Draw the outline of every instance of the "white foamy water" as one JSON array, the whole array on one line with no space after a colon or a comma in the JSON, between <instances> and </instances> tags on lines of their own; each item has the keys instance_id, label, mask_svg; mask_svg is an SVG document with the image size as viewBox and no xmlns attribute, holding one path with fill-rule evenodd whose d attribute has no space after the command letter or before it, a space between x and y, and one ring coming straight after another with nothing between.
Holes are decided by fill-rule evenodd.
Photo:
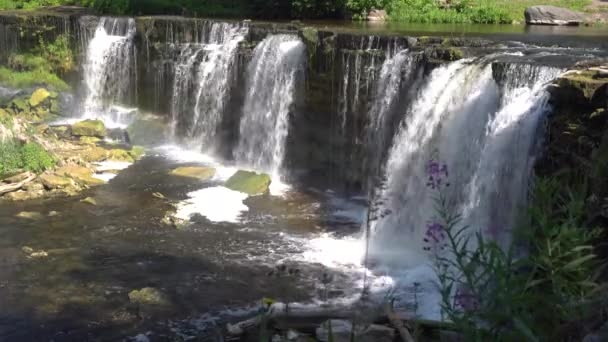
<instances>
[{"instance_id":1,"label":"white foamy water","mask_svg":"<svg viewBox=\"0 0 608 342\"><path fill-rule=\"evenodd\" d=\"M231 190L224 187L219 186L217 187L206 188L188 193L188 199L177 204L177 209L176 218L189 221L192 215L199 214L214 222L230 222L235 223L239 221L240 215L248 210L248 207L242 203L249 195Z\"/></svg>"}]
</instances>

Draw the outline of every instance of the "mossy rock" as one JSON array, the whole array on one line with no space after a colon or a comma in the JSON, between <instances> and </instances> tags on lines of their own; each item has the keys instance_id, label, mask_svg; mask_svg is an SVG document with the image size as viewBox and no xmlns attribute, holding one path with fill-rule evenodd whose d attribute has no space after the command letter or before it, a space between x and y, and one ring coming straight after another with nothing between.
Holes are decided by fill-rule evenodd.
<instances>
[{"instance_id":1,"label":"mossy rock","mask_svg":"<svg viewBox=\"0 0 608 342\"><path fill-rule=\"evenodd\" d=\"M29 105L33 108L37 107L43 103L48 99L51 97L51 93L47 90L43 88L38 88L38 89L34 91L29 100Z\"/></svg>"},{"instance_id":2,"label":"mossy rock","mask_svg":"<svg viewBox=\"0 0 608 342\"><path fill-rule=\"evenodd\" d=\"M230 189L236 191L242 192L253 196L267 193L269 191L269 187L271 183L271 177L266 174L258 174L254 172L240 170L236 173L226 182L225 187Z\"/></svg>"},{"instance_id":3,"label":"mossy rock","mask_svg":"<svg viewBox=\"0 0 608 342\"><path fill-rule=\"evenodd\" d=\"M132 156L134 160L138 160L142 158L145 154L145 148L141 146L133 146L129 152L131 156Z\"/></svg>"},{"instance_id":4,"label":"mossy rock","mask_svg":"<svg viewBox=\"0 0 608 342\"><path fill-rule=\"evenodd\" d=\"M90 145L94 145L101 141L101 139L97 137L85 136L81 136L79 139L80 142L84 144Z\"/></svg>"},{"instance_id":5,"label":"mossy rock","mask_svg":"<svg viewBox=\"0 0 608 342\"><path fill-rule=\"evenodd\" d=\"M190 178L193 178L201 180L208 180L212 178L216 173L216 169L209 167L180 167L175 169L170 172L171 175Z\"/></svg>"},{"instance_id":6,"label":"mossy rock","mask_svg":"<svg viewBox=\"0 0 608 342\"><path fill-rule=\"evenodd\" d=\"M106 160L108 157L108 150L98 146L93 145L89 145L89 147L85 149L80 151L77 153L79 157L88 162L98 162Z\"/></svg>"},{"instance_id":7,"label":"mossy rock","mask_svg":"<svg viewBox=\"0 0 608 342\"><path fill-rule=\"evenodd\" d=\"M85 167L73 165L69 165L60 168L55 171L56 174L71 178L77 182L88 186L92 186L104 184L105 182L99 179L93 177L93 171Z\"/></svg>"},{"instance_id":8,"label":"mossy rock","mask_svg":"<svg viewBox=\"0 0 608 342\"><path fill-rule=\"evenodd\" d=\"M12 100L9 106L11 108L15 111L16 115L24 112L29 112L27 111L31 110L27 100L23 98L17 98L13 100Z\"/></svg>"},{"instance_id":9,"label":"mossy rock","mask_svg":"<svg viewBox=\"0 0 608 342\"><path fill-rule=\"evenodd\" d=\"M107 131L104 123L100 120L85 120L72 125L72 135L77 136L90 136L94 137L103 138L107 135Z\"/></svg>"},{"instance_id":10,"label":"mossy rock","mask_svg":"<svg viewBox=\"0 0 608 342\"><path fill-rule=\"evenodd\" d=\"M169 302L164 294L158 290L150 287L147 287L140 290L135 290L131 291L128 295L130 302L134 304L147 305L165 305L169 304Z\"/></svg>"},{"instance_id":11,"label":"mossy rock","mask_svg":"<svg viewBox=\"0 0 608 342\"><path fill-rule=\"evenodd\" d=\"M132 163L134 162L134 158L132 156L129 151L121 149L113 149L108 152L108 156L107 159L110 160L115 161L128 162Z\"/></svg>"},{"instance_id":12,"label":"mossy rock","mask_svg":"<svg viewBox=\"0 0 608 342\"><path fill-rule=\"evenodd\" d=\"M67 177L55 174L44 174L39 176L40 180L45 187L50 190L57 189L65 189L70 188L74 186L73 180Z\"/></svg>"}]
</instances>

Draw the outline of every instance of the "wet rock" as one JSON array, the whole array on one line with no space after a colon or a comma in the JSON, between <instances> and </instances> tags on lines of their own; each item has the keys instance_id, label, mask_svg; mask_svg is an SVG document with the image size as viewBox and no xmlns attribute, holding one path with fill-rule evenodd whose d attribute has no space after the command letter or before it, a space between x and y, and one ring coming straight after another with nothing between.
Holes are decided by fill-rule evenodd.
<instances>
[{"instance_id":1,"label":"wet rock","mask_svg":"<svg viewBox=\"0 0 608 342\"><path fill-rule=\"evenodd\" d=\"M74 154L81 159L87 162L100 162L106 160L108 157L108 150L98 146L92 145L86 146L88 147L71 154Z\"/></svg>"},{"instance_id":2,"label":"wet rock","mask_svg":"<svg viewBox=\"0 0 608 342\"><path fill-rule=\"evenodd\" d=\"M350 321L342 320L330 320L323 323L320 327L316 329L316 336L319 341L349 342L352 341L353 334L357 342L390 342L394 341L395 335L395 330L386 326L373 324L366 326L354 326ZM331 336L330 338L329 330L331 324Z\"/></svg>"},{"instance_id":3,"label":"wet rock","mask_svg":"<svg viewBox=\"0 0 608 342\"><path fill-rule=\"evenodd\" d=\"M9 193L3 196L2 198L12 201L25 201L39 198L44 197L46 191L42 190L35 190L33 191L17 191Z\"/></svg>"},{"instance_id":4,"label":"wet rock","mask_svg":"<svg viewBox=\"0 0 608 342\"><path fill-rule=\"evenodd\" d=\"M175 211L170 211L161 219L161 223L179 230L182 229L186 228L188 225L188 221L175 217Z\"/></svg>"},{"instance_id":5,"label":"wet rock","mask_svg":"<svg viewBox=\"0 0 608 342\"><path fill-rule=\"evenodd\" d=\"M9 103L9 108L11 108L18 114L25 112L28 112L30 109L28 102L23 98L17 98L13 100L12 100L10 104Z\"/></svg>"},{"instance_id":6,"label":"wet rock","mask_svg":"<svg viewBox=\"0 0 608 342\"><path fill-rule=\"evenodd\" d=\"M71 137L71 127L66 125L62 125L58 126L52 126L48 128L47 132L55 134L58 138L67 139Z\"/></svg>"},{"instance_id":7,"label":"wet rock","mask_svg":"<svg viewBox=\"0 0 608 342\"><path fill-rule=\"evenodd\" d=\"M16 217L25 219L34 220L38 220L42 218L42 214L38 212L32 212L24 211L17 214Z\"/></svg>"},{"instance_id":8,"label":"wet rock","mask_svg":"<svg viewBox=\"0 0 608 342\"><path fill-rule=\"evenodd\" d=\"M82 135L79 139L80 142L84 144L90 145L94 145L98 143L101 139L97 137L83 136Z\"/></svg>"},{"instance_id":9,"label":"wet rock","mask_svg":"<svg viewBox=\"0 0 608 342\"><path fill-rule=\"evenodd\" d=\"M35 90L33 94L31 96L29 102L30 106L33 108L37 107L43 103L48 99L51 97L51 93L47 90L43 88L38 88L40 89Z\"/></svg>"},{"instance_id":10,"label":"wet rock","mask_svg":"<svg viewBox=\"0 0 608 342\"><path fill-rule=\"evenodd\" d=\"M134 304L149 305L166 305L169 303L167 299L163 293L156 289L151 287L147 287L140 290L135 290L131 291L128 295L130 302Z\"/></svg>"},{"instance_id":11,"label":"wet rock","mask_svg":"<svg viewBox=\"0 0 608 342\"><path fill-rule=\"evenodd\" d=\"M580 25L585 19L583 14L563 8L552 6L541 5L539 6L533 6L526 9L524 15L525 13L526 24L531 25Z\"/></svg>"},{"instance_id":12,"label":"wet rock","mask_svg":"<svg viewBox=\"0 0 608 342\"><path fill-rule=\"evenodd\" d=\"M197 179L205 181L210 179L214 176L216 172L216 168L206 167L180 167L175 169L170 172L171 175Z\"/></svg>"},{"instance_id":13,"label":"wet rock","mask_svg":"<svg viewBox=\"0 0 608 342\"><path fill-rule=\"evenodd\" d=\"M145 148L141 146L133 146L129 153L134 158L132 159L138 160L142 158L145 154Z\"/></svg>"},{"instance_id":14,"label":"wet rock","mask_svg":"<svg viewBox=\"0 0 608 342\"><path fill-rule=\"evenodd\" d=\"M106 128L104 124L101 120L85 120L72 125L72 135L77 136L91 136L100 138L104 138L107 134Z\"/></svg>"},{"instance_id":15,"label":"wet rock","mask_svg":"<svg viewBox=\"0 0 608 342\"><path fill-rule=\"evenodd\" d=\"M159 192L156 192L152 194L152 196L160 199L164 199L166 198L163 194Z\"/></svg>"},{"instance_id":16,"label":"wet rock","mask_svg":"<svg viewBox=\"0 0 608 342\"><path fill-rule=\"evenodd\" d=\"M55 217L59 216L59 212L55 211L51 211L48 213L48 217Z\"/></svg>"},{"instance_id":17,"label":"wet rock","mask_svg":"<svg viewBox=\"0 0 608 342\"><path fill-rule=\"evenodd\" d=\"M167 139L167 125L163 123L162 119L157 117L147 117L145 118L139 118L129 125L127 129L128 135L131 143L141 145L152 145L161 143Z\"/></svg>"},{"instance_id":18,"label":"wet rock","mask_svg":"<svg viewBox=\"0 0 608 342\"><path fill-rule=\"evenodd\" d=\"M79 202L95 206L97 205L97 201L93 198L92 197L88 197L84 199Z\"/></svg>"},{"instance_id":19,"label":"wet rock","mask_svg":"<svg viewBox=\"0 0 608 342\"><path fill-rule=\"evenodd\" d=\"M108 150L107 158L108 160L126 162L133 163L134 159L130 153L131 152L121 149L113 149L109 151Z\"/></svg>"},{"instance_id":20,"label":"wet rock","mask_svg":"<svg viewBox=\"0 0 608 342\"><path fill-rule=\"evenodd\" d=\"M374 9L370 10L367 16L367 20L369 21L378 22L386 21L388 17L387 12L384 10L383 10Z\"/></svg>"},{"instance_id":21,"label":"wet rock","mask_svg":"<svg viewBox=\"0 0 608 342\"><path fill-rule=\"evenodd\" d=\"M93 177L93 170L85 167L74 165L68 165L57 169L55 172L56 174L71 178L77 182L89 186L93 186L98 185L105 184L105 182L99 179Z\"/></svg>"},{"instance_id":22,"label":"wet rock","mask_svg":"<svg viewBox=\"0 0 608 342\"><path fill-rule=\"evenodd\" d=\"M65 189L74 187L74 183L73 180L67 177L54 174L43 174L39 176L40 180L45 187L50 190L57 189Z\"/></svg>"},{"instance_id":23,"label":"wet rock","mask_svg":"<svg viewBox=\"0 0 608 342\"><path fill-rule=\"evenodd\" d=\"M254 172L239 170L226 182L225 187L232 190L242 192L248 194L252 196L264 194L269 191L269 187L271 183L271 179L269 175L265 174L258 174Z\"/></svg>"}]
</instances>

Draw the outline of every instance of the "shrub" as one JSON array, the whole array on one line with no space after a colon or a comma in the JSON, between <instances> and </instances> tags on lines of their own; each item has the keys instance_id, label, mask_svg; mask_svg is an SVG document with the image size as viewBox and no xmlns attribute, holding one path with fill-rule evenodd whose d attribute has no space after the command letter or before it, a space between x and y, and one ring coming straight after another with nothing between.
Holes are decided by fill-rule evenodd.
<instances>
[{"instance_id":1,"label":"shrub","mask_svg":"<svg viewBox=\"0 0 608 342\"><path fill-rule=\"evenodd\" d=\"M22 164L21 153L19 144L12 140L8 140L0 143L0 176L6 175L16 171L22 168Z\"/></svg>"}]
</instances>

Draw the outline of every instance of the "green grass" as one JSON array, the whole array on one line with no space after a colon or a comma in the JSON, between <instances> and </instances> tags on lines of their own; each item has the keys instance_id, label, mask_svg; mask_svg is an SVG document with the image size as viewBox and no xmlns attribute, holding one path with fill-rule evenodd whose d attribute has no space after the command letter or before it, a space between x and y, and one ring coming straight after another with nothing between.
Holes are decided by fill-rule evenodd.
<instances>
[{"instance_id":1,"label":"green grass","mask_svg":"<svg viewBox=\"0 0 608 342\"><path fill-rule=\"evenodd\" d=\"M30 71L15 71L5 67L0 67L0 83L1 83L14 88L27 88L37 86L48 86L59 91L66 91L70 90L70 86L57 75L42 69L38 69Z\"/></svg>"},{"instance_id":2,"label":"green grass","mask_svg":"<svg viewBox=\"0 0 608 342\"><path fill-rule=\"evenodd\" d=\"M468 23L491 24L506 24L524 21L524 12L527 7L543 4L567 8L578 11L582 11L592 2L588 0L550 0L542 2L538 0L463 0L451 2L449 6L442 7L436 0L391 0L387 6L391 20L396 21L426 23Z\"/></svg>"}]
</instances>

